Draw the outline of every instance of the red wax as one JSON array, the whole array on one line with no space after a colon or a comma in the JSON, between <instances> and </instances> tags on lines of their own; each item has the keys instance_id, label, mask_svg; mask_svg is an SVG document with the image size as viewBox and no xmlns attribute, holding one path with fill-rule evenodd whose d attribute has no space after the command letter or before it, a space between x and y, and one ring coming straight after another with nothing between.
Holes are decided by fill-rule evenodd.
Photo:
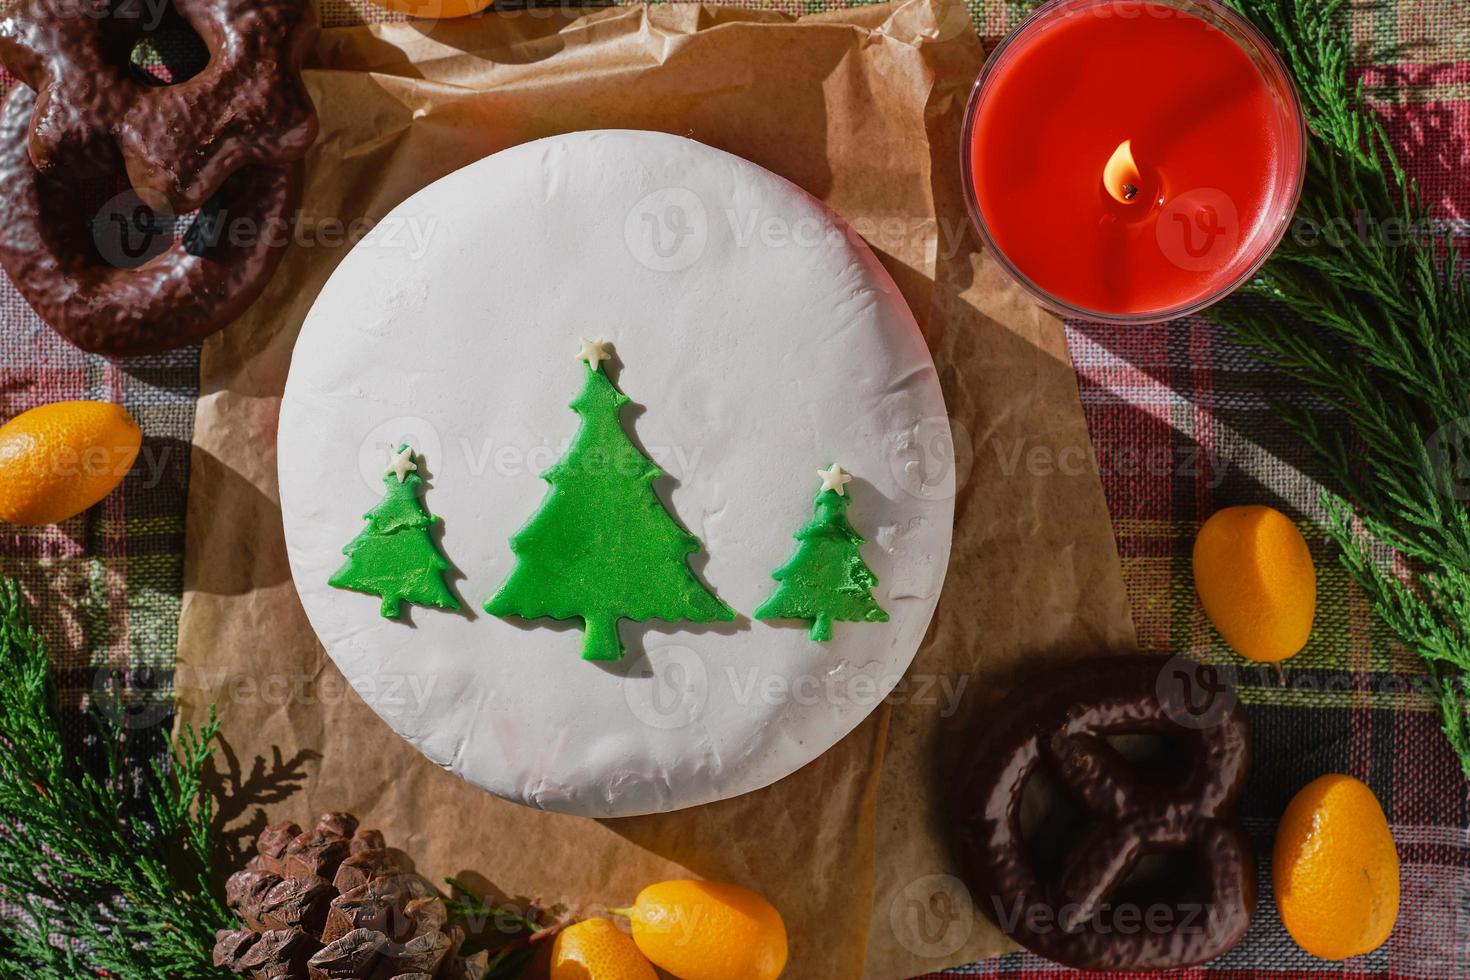
<instances>
[{"instance_id":1,"label":"red wax","mask_svg":"<svg viewBox=\"0 0 1470 980\"><path fill-rule=\"evenodd\" d=\"M974 110L969 148L975 200L993 242L1017 271L1042 291L1076 308L1121 316L1180 309L1232 286L1274 242L1293 197L1283 203L1283 193L1298 173L1301 150L1299 120L1237 40L1196 15L1158 4L1123 0L1048 18L1036 30L1022 33L1001 55ZM1102 176L1107 160L1129 139L1145 191L1130 205L1114 201L1104 190Z\"/></svg>"}]
</instances>

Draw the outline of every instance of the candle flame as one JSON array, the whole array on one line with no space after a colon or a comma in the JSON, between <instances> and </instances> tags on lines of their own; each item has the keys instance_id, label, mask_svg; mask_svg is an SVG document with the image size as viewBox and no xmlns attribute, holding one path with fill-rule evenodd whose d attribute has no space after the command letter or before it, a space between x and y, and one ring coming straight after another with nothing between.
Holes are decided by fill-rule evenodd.
<instances>
[{"instance_id":1,"label":"candle flame","mask_svg":"<svg viewBox=\"0 0 1470 980\"><path fill-rule=\"evenodd\" d=\"M1122 204L1131 204L1138 196L1141 183L1141 174L1134 159L1131 147L1131 140L1125 140L1117 148L1108 161L1103 172L1103 184L1109 195Z\"/></svg>"}]
</instances>

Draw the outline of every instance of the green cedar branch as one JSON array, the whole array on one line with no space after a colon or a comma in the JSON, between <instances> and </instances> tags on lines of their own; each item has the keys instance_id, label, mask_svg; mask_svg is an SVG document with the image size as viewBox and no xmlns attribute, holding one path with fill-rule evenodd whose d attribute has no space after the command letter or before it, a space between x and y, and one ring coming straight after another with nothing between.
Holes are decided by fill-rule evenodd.
<instances>
[{"instance_id":1,"label":"green cedar branch","mask_svg":"<svg viewBox=\"0 0 1470 980\"><path fill-rule=\"evenodd\" d=\"M1297 79L1311 133L1306 184L1297 216L1298 226L1351 232L1314 238L1289 236L1240 298L1207 313L1344 416L1353 442L1323 432L1309 411L1292 408L1287 417L1337 482L1342 494L1323 493L1330 535L1342 550L1342 564L1398 639L1423 660L1443 729L1468 778L1470 767L1470 518L1455 478L1467 464L1470 425L1465 380L1470 377L1470 287L1458 267L1454 241L1429 237L1430 213L1390 144L1382 118L1350 75L1349 11L1343 0L1227 0L1267 34Z\"/></svg>"},{"instance_id":2,"label":"green cedar branch","mask_svg":"<svg viewBox=\"0 0 1470 980\"><path fill-rule=\"evenodd\" d=\"M210 874L216 850L211 802L200 781L219 728L213 717L200 729L188 728L170 743L169 765L132 770L121 751L123 731L97 711L90 717L93 730L106 750L100 772L89 771L63 739L58 702L42 638L29 624L24 600L15 582L0 579L0 814L0 894L17 909L0 932L0 975L40 980L75 980L92 975L147 980L230 978L210 964L215 930L231 926L230 916L213 891Z\"/></svg>"}]
</instances>

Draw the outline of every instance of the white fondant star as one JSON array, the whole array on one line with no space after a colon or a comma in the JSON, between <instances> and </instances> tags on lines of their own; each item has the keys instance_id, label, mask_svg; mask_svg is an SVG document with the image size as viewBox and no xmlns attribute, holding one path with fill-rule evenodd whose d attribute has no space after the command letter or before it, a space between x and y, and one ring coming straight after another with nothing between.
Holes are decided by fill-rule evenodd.
<instances>
[{"instance_id":1,"label":"white fondant star","mask_svg":"<svg viewBox=\"0 0 1470 980\"><path fill-rule=\"evenodd\" d=\"M600 369L600 362L611 359L611 354L607 351L608 342L602 339L592 340L584 337L580 339L581 348L577 356L578 359L587 362L591 368L595 371Z\"/></svg>"},{"instance_id":2,"label":"white fondant star","mask_svg":"<svg viewBox=\"0 0 1470 980\"><path fill-rule=\"evenodd\" d=\"M838 464L834 463L826 470L817 469L817 475L823 480L819 493L830 490L841 496L845 495L845 485L852 481L852 476L846 473Z\"/></svg>"},{"instance_id":3,"label":"white fondant star","mask_svg":"<svg viewBox=\"0 0 1470 980\"><path fill-rule=\"evenodd\" d=\"M390 451L390 460L388 471L396 474L399 483L403 483L406 479L407 474L418 469L417 465L413 460L413 451L411 447L405 445L401 451Z\"/></svg>"}]
</instances>

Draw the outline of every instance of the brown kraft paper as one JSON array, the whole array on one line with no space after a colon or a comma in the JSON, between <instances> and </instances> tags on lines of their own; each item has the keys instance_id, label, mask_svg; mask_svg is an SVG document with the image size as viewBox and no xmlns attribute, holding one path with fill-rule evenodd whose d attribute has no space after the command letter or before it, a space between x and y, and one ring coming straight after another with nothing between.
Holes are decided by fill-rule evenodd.
<instances>
[{"instance_id":1,"label":"brown kraft paper","mask_svg":"<svg viewBox=\"0 0 1470 980\"><path fill-rule=\"evenodd\" d=\"M355 810L430 877L459 876L494 899L535 900L583 915L626 904L649 882L688 876L733 880L761 892L782 911L792 940L787 976L807 980L903 977L945 968L1012 948L969 903L945 847L945 789L976 713L1024 673L1052 659L1133 645L1115 546L1059 321L1033 307L978 250L960 197L958 133L965 100L984 55L960 0L913 0L806 17L697 5L507 12L471 19L324 30L307 77L323 119L294 245L265 295L243 319L204 345L193 448L184 601L176 682L182 722L198 723L215 704L223 726L219 789L230 841L242 847L268 821L308 822L327 809ZM364 229L425 184L497 150L547 135L592 128L656 129L690 137L769 167L825 201L870 242L903 291L930 340L952 418L955 458L935 446L933 465L958 467L955 549L936 619L905 683L844 741L797 773L758 793L672 814L598 821L535 811L499 800L440 770L395 736L362 702L316 643L289 578L278 504L274 452L277 412L296 335L322 284Z\"/></svg>"}]
</instances>

